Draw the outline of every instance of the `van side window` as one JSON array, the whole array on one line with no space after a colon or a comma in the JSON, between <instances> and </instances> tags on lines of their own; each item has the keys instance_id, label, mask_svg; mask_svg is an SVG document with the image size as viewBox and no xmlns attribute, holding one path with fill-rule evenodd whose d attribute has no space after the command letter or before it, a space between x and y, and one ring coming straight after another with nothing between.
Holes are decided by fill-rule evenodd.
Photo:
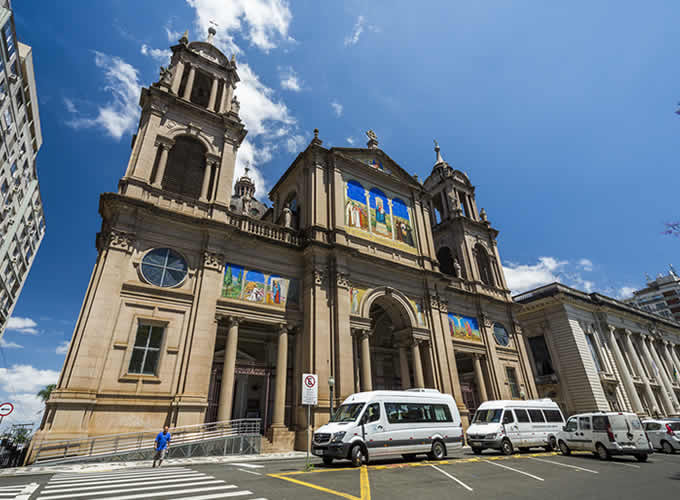
<instances>
[{"instance_id":1,"label":"van side window","mask_svg":"<svg viewBox=\"0 0 680 500\"><path fill-rule=\"evenodd\" d=\"M644 423L645 430L652 431L657 431L661 429L661 423L649 422L645 424Z\"/></svg>"},{"instance_id":2,"label":"van side window","mask_svg":"<svg viewBox=\"0 0 680 500\"><path fill-rule=\"evenodd\" d=\"M379 403L373 403L367 407L365 418L366 423L369 423L380 420L380 407Z\"/></svg>"},{"instance_id":3,"label":"van side window","mask_svg":"<svg viewBox=\"0 0 680 500\"><path fill-rule=\"evenodd\" d=\"M591 426L590 417L579 417L579 426L581 431L587 430L591 430Z\"/></svg>"},{"instance_id":4,"label":"van side window","mask_svg":"<svg viewBox=\"0 0 680 500\"><path fill-rule=\"evenodd\" d=\"M515 420L513 415L512 410L507 409L504 413L502 421L503 424L514 423Z\"/></svg>"},{"instance_id":5,"label":"van side window","mask_svg":"<svg viewBox=\"0 0 680 500\"><path fill-rule=\"evenodd\" d=\"M536 423L541 422L545 422L545 419L541 410L535 409L529 409L528 412L530 416L532 422Z\"/></svg>"},{"instance_id":6,"label":"van side window","mask_svg":"<svg viewBox=\"0 0 680 500\"><path fill-rule=\"evenodd\" d=\"M452 422L453 420L448 406L443 404L396 403L384 403L388 421L391 423L407 423L430 422Z\"/></svg>"},{"instance_id":7,"label":"van side window","mask_svg":"<svg viewBox=\"0 0 680 500\"><path fill-rule=\"evenodd\" d=\"M609 426L609 422L607 416L592 416L592 426L593 430L598 431L606 431Z\"/></svg>"},{"instance_id":8,"label":"van side window","mask_svg":"<svg viewBox=\"0 0 680 500\"><path fill-rule=\"evenodd\" d=\"M574 418L570 419L569 419L565 427L565 431L568 432L573 432L577 430L577 420Z\"/></svg>"},{"instance_id":9,"label":"van side window","mask_svg":"<svg viewBox=\"0 0 680 500\"><path fill-rule=\"evenodd\" d=\"M514 411L518 422L523 423L529 423L530 421L527 411L522 409L515 409Z\"/></svg>"},{"instance_id":10,"label":"van side window","mask_svg":"<svg viewBox=\"0 0 680 500\"><path fill-rule=\"evenodd\" d=\"M558 423L564 422L563 416L559 410L543 410L543 412L546 418L547 422Z\"/></svg>"}]
</instances>

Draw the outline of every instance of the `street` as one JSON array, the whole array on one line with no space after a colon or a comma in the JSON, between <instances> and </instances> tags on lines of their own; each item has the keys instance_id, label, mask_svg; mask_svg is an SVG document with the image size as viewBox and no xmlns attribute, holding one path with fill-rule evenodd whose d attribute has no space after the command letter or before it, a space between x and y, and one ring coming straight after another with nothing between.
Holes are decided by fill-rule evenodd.
<instances>
[{"instance_id":1,"label":"street","mask_svg":"<svg viewBox=\"0 0 680 500\"><path fill-rule=\"evenodd\" d=\"M674 498L680 485L680 455L653 454L647 463L639 463L629 457L616 458L610 461L601 461L589 454L582 453L567 457L554 453L529 453L507 457L491 453L475 456L467 451L459 458L452 458L438 462L422 461L406 462L395 460L376 462L360 468L350 468L347 461L327 467L314 457L310 471L304 472L304 459L201 465L180 465L169 461L161 469L137 468L96 472L66 473L0 478L0 499L8 498L25 500L110 499L127 500L152 498L204 500L234 497L245 500L262 500L327 499L338 497L354 500L379 500L451 497L555 499L565 498L638 499L643 495L652 498Z\"/></svg>"}]
</instances>

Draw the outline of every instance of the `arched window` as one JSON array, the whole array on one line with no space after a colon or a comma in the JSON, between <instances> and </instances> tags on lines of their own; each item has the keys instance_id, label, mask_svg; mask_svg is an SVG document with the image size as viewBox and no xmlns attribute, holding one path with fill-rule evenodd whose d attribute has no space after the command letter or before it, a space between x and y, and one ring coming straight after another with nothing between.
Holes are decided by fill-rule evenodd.
<instances>
[{"instance_id":1,"label":"arched window","mask_svg":"<svg viewBox=\"0 0 680 500\"><path fill-rule=\"evenodd\" d=\"M448 247L441 247L437 252L437 259L440 264L440 269L442 273L454 276L456 275L453 263L453 257L451 251Z\"/></svg>"},{"instance_id":2,"label":"arched window","mask_svg":"<svg viewBox=\"0 0 680 500\"><path fill-rule=\"evenodd\" d=\"M212 78L206 74L198 70L195 74L194 83L190 97L190 101L202 107L208 107L212 83Z\"/></svg>"},{"instance_id":3,"label":"arched window","mask_svg":"<svg viewBox=\"0 0 680 500\"><path fill-rule=\"evenodd\" d=\"M294 229L299 229L300 213L300 206L298 202L297 193L293 192L288 194L284 203L283 207L287 206L291 210L292 216L291 224Z\"/></svg>"},{"instance_id":4,"label":"arched window","mask_svg":"<svg viewBox=\"0 0 680 500\"><path fill-rule=\"evenodd\" d=\"M203 181L204 171L206 167L205 154L205 148L198 140L185 136L177 138L174 145L168 155L167 165L162 182L162 186L165 190L188 197L197 199L200 195Z\"/></svg>"},{"instance_id":5,"label":"arched window","mask_svg":"<svg viewBox=\"0 0 680 500\"><path fill-rule=\"evenodd\" d=\"M474 249L475 257L481 281L485 284L491 286L495 286L489 260L488 255L485 249L481 244L477 244Z\"/></svg>"}]
</instances>

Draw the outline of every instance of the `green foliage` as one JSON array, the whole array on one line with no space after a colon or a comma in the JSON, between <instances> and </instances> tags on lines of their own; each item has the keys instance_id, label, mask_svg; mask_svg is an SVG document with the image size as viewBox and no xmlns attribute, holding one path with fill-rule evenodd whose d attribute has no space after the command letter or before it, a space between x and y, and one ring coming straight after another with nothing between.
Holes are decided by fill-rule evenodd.
<instances>
[{"instance_id":1,"label":"green foliage","mask_svg":"<svg viewBox=\"0 0 680 500\"><path fill-rule=\"evenodd\" d=\"M46 403L50 396L52 391L56 388L56 384L49 384L38 392L36 396L40 397L44 404L45 403Z\"/></svg>"}]
</instances>

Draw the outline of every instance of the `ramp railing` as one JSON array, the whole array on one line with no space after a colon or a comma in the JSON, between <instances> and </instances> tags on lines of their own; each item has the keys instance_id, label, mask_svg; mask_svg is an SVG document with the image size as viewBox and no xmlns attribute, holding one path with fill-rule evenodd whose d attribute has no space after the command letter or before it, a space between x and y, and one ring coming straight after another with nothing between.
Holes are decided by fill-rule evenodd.
<instances>
[{"instance_id":1,"label":"ramp railing","mask_svg":"<svg viewBox=\"0 0 680 500\"><path fill-rule=\"evenodd\" d=\"M155 446L154 441L159 429L128 433L96 436L82 439L55 441L47 440L34 444L32 464L64 463L68 462L133 459L143 459L152 457ZM260 453L260 419L240 419L170 428L171 440L168 457L179 456L186 457L200 455L214 455Z\"/></svg>"}]
</instances>

